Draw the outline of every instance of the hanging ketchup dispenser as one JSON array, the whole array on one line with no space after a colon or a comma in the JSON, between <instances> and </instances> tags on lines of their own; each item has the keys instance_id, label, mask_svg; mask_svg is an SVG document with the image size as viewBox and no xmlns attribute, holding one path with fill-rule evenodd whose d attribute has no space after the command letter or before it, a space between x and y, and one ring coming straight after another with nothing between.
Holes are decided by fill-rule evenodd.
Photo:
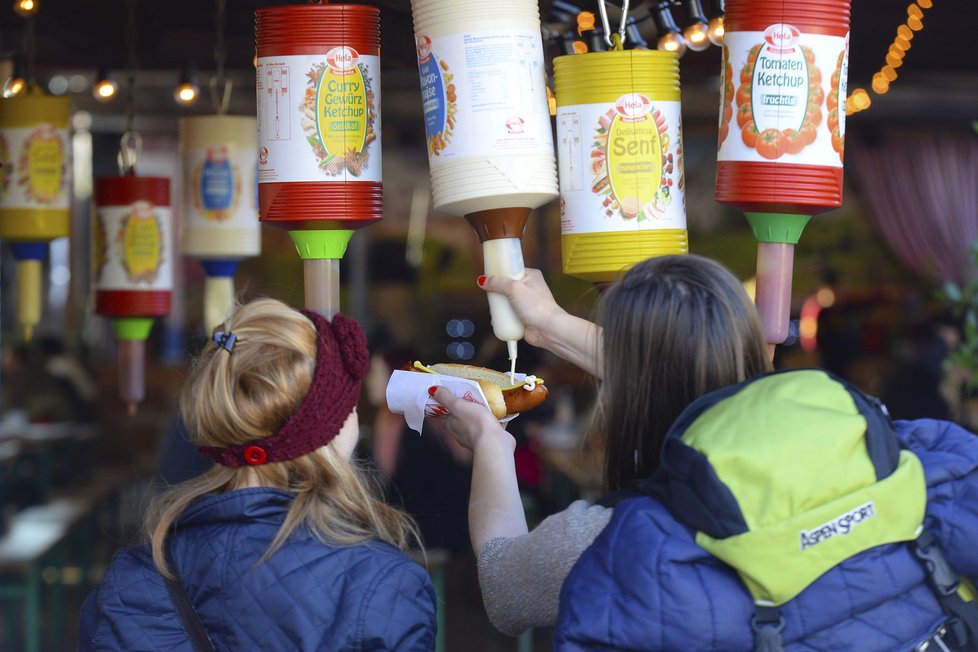
<instances>
[{"instance_id":1,"label":"hanging ketchup dispenser","mask_svg":"<svg viewBox=\"0 0 978 652\"><path fill-rule=\"evenodd\" d=\"M379 23L379 11L373 7L358 5L308 4L267 7L256 10L259 211L261 222L289 231L304 265L306 307L331 318L339 309L339 264L354 230L382 219Z\"/></svg>"},{"instance_id":2,"label":"hanging ketchup dispenser","mask_svg":"<svg viewBox=\"0 0 978 652\"><path fill-rule=\"evenodd\" d=\"M840 206L842 201L843 162L850 0L728 0L725 4L722 90L715 199L744 212L758 241L756 303L769 345L784 342L789 322L794 247L811 216Z\"/></svg>"},{"instance_id":3,"label":"hanging ketchup dispenser","mask_svg":"<svg viewBox=\"0 0 978 652\"><path fill-rule=\"evenodd\" d=\"M534 0L507 0L501 3L478 0L412 0L412 6L434 209L465 218L475 230L483 247L485 273L519 279L525 275L521 240L530 212L558 197L555 155L547 95L538 3ZM524 328L504 296L490 292L488 299L494 336L507 343L511 364L516 365L516 342L524 336Z\"/></svg>"},{"instance_id":4,"label":"hanging ketchup dispenser","mask_svg":"<svg viewBox=\"0 0 978 652\"><path fill-rule=\"evenodd\" d=\"M51 97L34 88L13 97L0 99L0 238L8 242L17 264L17 320L23 330L26 339L30 339L34 328L41 320L42 290L42 265L50 241L70 234L70 168L69 134L70 102L67 97Z\"/></svg>"},{"instance_id":5,"label":"hanging ketchup dispenser","mask_svg":"<svg viewBox=\"0 0 978 652\"><path fill-rule=\"evenodd\" d=\"M154 318L166 316L170 310L173 276L174 252L169 180L161 177L140 177L132 175L95 179L96 212L92 227L92 257L96 312L111 318L119 343L119 392L131 415L145 394L145 344L153 325Z\"/></svg>"}]
</instances>

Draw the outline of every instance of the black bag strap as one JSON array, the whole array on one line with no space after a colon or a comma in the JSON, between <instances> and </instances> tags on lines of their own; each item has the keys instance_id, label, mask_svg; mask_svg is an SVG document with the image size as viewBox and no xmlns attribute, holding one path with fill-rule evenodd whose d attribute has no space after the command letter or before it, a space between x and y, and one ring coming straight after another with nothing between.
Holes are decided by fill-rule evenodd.
<instances>
[{"instance_id":1,"label":"black bag strap","mask_svg":"<svg viewBox=\"0 0 978 652\"><path fill-rule=\"evenodd\" d=\"M934 535L925 530L913 543L912 547L915 555L923 563L928 575L928 580L948 618L946 624L948 641L957 651L978 652L978 603L965 601L958 592L960 585L960 578L947 561Z\"/></svg>"},{"instance_id":2,"label":"black bag strap","mask_svg":"<svg viewBox=\"0 0 978 652\"><path fill-rule=\"evenodd\" d=\"M751 619L750 623L754 636L755 643L754 652L783 652L783 645L781 633L786 625L777 606L765 606L755 604L755 614Z\"/></svg>"},{"instance_id":3,"label":"black bag strap","mask_svg":"<svg viewBox=\"0 0 978 652\"><path fill-rule=\"evenodd\" d=\"M184 629L195 652L217 652L205 630L180 578L179 571L172 557L168 539L164 547L167 564L170 570L174 575L173 579L163 576L167 590Z\"/></svg>"}]
</instances>

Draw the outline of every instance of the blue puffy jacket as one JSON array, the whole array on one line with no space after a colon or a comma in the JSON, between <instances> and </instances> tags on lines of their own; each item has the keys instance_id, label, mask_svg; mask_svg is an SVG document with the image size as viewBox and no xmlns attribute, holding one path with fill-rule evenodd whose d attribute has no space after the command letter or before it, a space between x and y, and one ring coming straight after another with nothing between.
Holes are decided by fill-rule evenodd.
<instances>
[{"instance_id":1,"label":"blue puffy jacket","mask_svg":"<svg viewBox=\"0 0 978 652\"><path fill-rule=\"evenodd\" d=\"M734 571L694 543L694 532L677 522L661 504L643 495L616 504L612 521L579 560L563 584L553 648L557 650L748 651L755 647L750 622L755 610L752 598ZM867 550L829 570L795 598L780 608L786 624L782 636L787 652L839 650L865 652L904 651L933 634L946 618L927 582L923 567L906 544L889 544ZM978 437L951 423L929 420L895 423L900 441L920 458L925 472L928 500L924 526L938 539L951 566L974 581L978 576Z\"/></svg>"},{"instance_id":2,"label":"blue puffy jacket","mask_svg":"<svg viewBox=\"0 0 978 652\"><path fill-rule=\"evenodd\" d=\"M325 545L306 529L300 529L272 557L258 564L282 523L294 496L289 492L267 488L249 488L200 499L178 519L171 551L185 587L215 648L220 651L266 650L285 651L434 650L436 621L434 589L426 570L393 547L379 541L344 547ZM102 582L85 601L81 617L79 650L160 651L193 652L160 575L154 567L148 545L122 549L115 557Z\"/></svg>"}]
</instances>

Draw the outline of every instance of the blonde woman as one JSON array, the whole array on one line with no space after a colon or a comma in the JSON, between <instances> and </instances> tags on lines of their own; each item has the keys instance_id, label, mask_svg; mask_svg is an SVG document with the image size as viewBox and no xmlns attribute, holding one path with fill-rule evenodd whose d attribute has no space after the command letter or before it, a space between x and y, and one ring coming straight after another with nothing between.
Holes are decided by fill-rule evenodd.
<instances>
[{"instance_id":1,"label":"blonde woman","mask_svg":"<svg viewBox=\"0 0 978 652\"><path fill-rule=\"evenodd\" d=\"M315 313L294 310L278 301L263 298L237 308L198 359L181 396L181 415L201 452L217 462L206 474L173 487L151 509L145 522L150 543L118 552L104 579L82 607L80 650L434 650L436 622L433 586L425 570L403 553L418 542L416 527L407 515L382 503L351 458L359 436L356 406L369 358L363 333L356 321L339 314L330 322Z\"/></svg>"}]
</instances>

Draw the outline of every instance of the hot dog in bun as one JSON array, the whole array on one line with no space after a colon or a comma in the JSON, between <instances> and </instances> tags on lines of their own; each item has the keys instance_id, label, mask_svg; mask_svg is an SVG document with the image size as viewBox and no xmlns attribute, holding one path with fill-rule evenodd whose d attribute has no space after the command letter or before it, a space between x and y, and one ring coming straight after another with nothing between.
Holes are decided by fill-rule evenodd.
<instances>
[{"instance_id":1,"label":"hot dog in bun","mask_svg":"<svg viewBox=\"0 0 978 652\"><path fill-rule=\"evenodd\" d=\"M510 374L482 367L461 364L443 363L426 366L416 361L410 370L465 378L476 381L485 395L490 410L497 419L501 419L508 415L518 414L534 408L543 403L548 395L548 390L541 379L528 375L522 380L512 380Z\"/></svg>"}]
</instances>

